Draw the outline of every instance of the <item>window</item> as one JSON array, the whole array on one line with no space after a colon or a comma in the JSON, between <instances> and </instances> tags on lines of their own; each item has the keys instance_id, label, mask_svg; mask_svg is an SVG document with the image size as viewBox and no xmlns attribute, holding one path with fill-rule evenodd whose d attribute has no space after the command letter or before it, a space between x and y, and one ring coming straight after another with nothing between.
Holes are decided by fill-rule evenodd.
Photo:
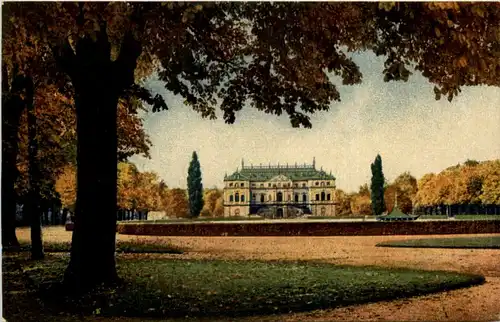
<instances>
[{"instance_id":1,"label":"window","mask_svg":"<svg viewBox=\"0 0 500 322\"><path fill-rule=\"evenodd\" d=\"M273 184L273 188L276 188L276 184Z\"/></svg>"},{"instance_id":2,"label":"window","mask_svg":"<svg viewBox=\"0 0 500 322\"><path fill-rule=\"evenodd\" d=\"M319 194L316 194L316 201L319 201Z\"/></svg>"},{"instance_id":3,"label":"window","mask_svg":"<svg viewBox=\"0 0 500 322\"><path fill-rule=\"evenodd\" d=\"M272 195L268 195L268 201L272 201Z\"/></svg>"},{"instance_id":4,"label":"window","mask_svg":"<svg viewBox=\"0 0 500 322\"><path fill-rule=\"evenodd\" d=\"M271 183L268 183L268 187L271 187Z\"/></svg>"},{"instance_id":5,"label":"window","mask_svg":"<svg viewBox=\"0 0 500 322\"><path fill-rule=\"evenodd\" d=\"M299 195L297 194L295 194L294 199L297 204L299 201Z\"/></svg>"},{"instance_id":6,"label":"window","mask_svg":"<svg viewBox=\"0 0 500 322\"><path fill-rule=\"evenodd\" d=\"M302 183L302 187L306 188L304 187L306 187L306 183Z\"/></svg>"},{"instance_id":7,"label":"window","mask_svg":"<svg viewBox=\"0 0 500 322\"><path fill-rule=\"evenodd\" d=\"M264 194L261 194L260 197L260 202L264 203L263 202L265 201L265 197Z\"/></svg>"},{"instance_id":8,"label":"window","mask_svg":"<svg viewBox=\"0 0 500 322\"><path fill-rule=\"evenodd\" d=\"M321 192L321 201L324 201L325 199L325 192Z\"/></svg>"},{"instance_id":9,"label":"window","mask_svg":"<svg viewBox=\"0 0 500 322\"><path fill-rule=\"evenodd\" d=\"M298 187L298 184L296 183L295 182L294 187Z\"/></svg>"},{"instance_id":10,"label":"window","mask_svg":"<svg viewBox=\"0 0 500 322\"><path fill-rule=\"evenodd\" d=\"M283 200L283 194L280 192L278 192L277 196L277 200L278 202L282 202Z\"/></svg>"},{"instance_id":11,"label":"window","mask_svg":"<svg viewBox=\"0 0 500 322\"><path fill-rule=\"evenodd\" d=\"M233 183L229 183L229 187L233 187Z\"/></svg>"},{"instance_id":12,"label":"window","mask_svg":"<svg viewBox=\"0 0 500 322\"><path fill-rule=\"evenodd\" d=\"M233 195L230 195L229 197L229 201L232 202L233 202Z\"/></svg>"},{"instance_id":13,"label":"window","mask_svg":"<svg viewBox=\"0 0 500 322\"><path fill-rule=\"evenodd\" d=\"M331 186L329 185L332 183L328 182L326 184L327 186Z\"/></svg>"},{"instance_id":14,"label":"window","mask_svg":"<svg viewBox=\"0 0 500 322\"><path fill-rule=\"evenodd\" d=\"M321 215L324 216L325 216L326 212L326 208L325 207L321 207Z\"/></svg>"},{"instance_id":15,"label":"window","mask_svg":"<svg viewBox=\"0 0 500 322\"><path fill-rule=\"evenodd\" d=\"M256 199L256 194L253 194L252 196L252 200L255 201Z\"/></svg>"},{"instance_id":16,"label":"window","mask_svg":"<svg viewBox=\"0 0 500 322\"><path fill-rule=\"evenodd\" d=\"M321 186L325 186L325 182L321 182Z\"/></svg>"},{"instance_id":17,"label":"window","mask_svg":"<svg viewBox=\"0 0 500 322\"><path fill-rule=\"evenodd\" d=\"M256 184L252 183L251 187L252 185L252 187L256 187Z\"/></svg>"},{"instance_id":18,"label":"window","mask_svg":"<svg viewBox=\"0 0 500 322\"><path fill-rule=\"evenodd\" d=\"M327 199L328 201L331 200L331 194L327 194Z\"/></svg>"},{"instance_id":19,"label":"window","mask_svg":"<svg viewBox=\"0 0 500 322\"><path fill-rule=\"evenodd\" d=\"M240 215L240 209L235 209L235 215L238 216Z\"/></svg>"},{"instance_id":20,"label":"window","mask_svg":"<svg viewBox=\"0 0 500 322\"><path fill-rule=\"evenodd\" d=\"M262 189L264 186L264 184L261 183L260 186Z\"/></svg>"},{"instance_id":21,"label":"window","mask_svg":"<svg viewBox=\"0 0 500 322\"><path fill-rule=\"evenodd\" d=\"M241 183L240 186L243 187L244 187L244 183Z\"/></svg>"},{"instance_id":22,"label":"window","mask_svg":"<svg viewBox=\"0 0 500 322\"><path fill-rule=\"evenodd\" d=\"M287 201L291 201L291 196L289 193L287 196Z\"/></svg>"},{"instance_id":23,"label":"window","mask_svg":"<svg viewBox=\"0 0 500 322\"><path fill-rule=\"evenodd\" d=\"M239 202L239 193L236 193L235 196L235 202Z\"/></svg>"},{"instance_id":24,"label":"window","mask_svg":"<svg viewBox=\"0 0 500 322\"><path fill-rule=\"evenodd\" d=\"M319 182L315 182L315 185L318 186L319 184Z\"/></svg>"},{"instance_id":25,"label":"window","mask_svg":"<svg viewBox=\"0 0 500 322\"><path fill-rule=\"evenodd\" d=\"M307 195L304 193L303 192L302 199L303 203L306 203L307 201Z\"/></svg>"},{"instance_id":26,"label":"window","mask_svg":"<svg viewBox=\"0 0 500 322\"><path fill-rule=\"evenodd\" d=\"M244 202L245 200L245 196L243 193L241 196L241 202Z\"/></svg>"}]
</instances>

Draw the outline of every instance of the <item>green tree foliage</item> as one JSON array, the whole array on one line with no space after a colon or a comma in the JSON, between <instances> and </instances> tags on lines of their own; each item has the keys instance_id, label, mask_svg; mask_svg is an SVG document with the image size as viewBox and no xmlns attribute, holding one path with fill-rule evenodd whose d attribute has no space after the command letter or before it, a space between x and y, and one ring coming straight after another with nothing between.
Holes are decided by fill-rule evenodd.
<instances>
[{"instance_id":1,"label":"green tree foliage","mask_svg":"<svg viewBox=\"0 0 500 322\"><path fill-rule=\"evenodd\" d=\"M371 192L371 205L373 214L377 216L382 214L386 209L384 199L384 186L385 180L384 175L382 169L382 160L380 155L377 155L374 161L371 165L371 170L372 174L370 190Z\"/></svg>"},{"instance_id":2,"label":"green tree foliage","mask_svg":"<svg viewBox=\"0 0 500 322\"><path fill-rule=\"evenodd\" d=\"M187 183L188 191L189 208L191 217L194 218L198 217L204 205L202 180L201 169L200 163L198 159L197 153L194 151L192 155L192 159L189 166L188 171Z\"/></svg>"},{"instance_id":3,"label":"green tree foliage","mask_svg":"<svg viewBox=\"0 0 500 322\"><path fill-rule=\"evenodd\" d=\"M119 100L126 97L144 100L156 111L167 107L159 95L154 96L142 87L141 79L156 70L167 90L182 97L188 105L205 117L213 118L219 102L225 122L233 123L237 112L246 104L263 112L280 115L286 113L294 127L311 127L310 115L318 111L328 110L332 101L340 101L340 95L332 75L339 76L343 84L356 84L362 81L362 73L349 55L350 51L369 50L386 57L384 75L386 81L407 80L411 74L408 68L412 66L435 85L436 99L445 94L450 101L466 85L499 85L498 38L500 7L497 3L349 3L335 2L313 3L234 3L86 2L73 3L45 2L17 3L11 2L3 5L3 39L22 39L13 43L11 52L24 53L25 40L14 35L20 30L30 37L38 49L35 54L57 68L38 68L45 74L56 71L70 83L75 101L78 125L78 184L75 226L71 259L65 279L67 285L79 287L116 279L114 247L117 169L117 138L116 117Z\"/></svg>"}]
</instances>

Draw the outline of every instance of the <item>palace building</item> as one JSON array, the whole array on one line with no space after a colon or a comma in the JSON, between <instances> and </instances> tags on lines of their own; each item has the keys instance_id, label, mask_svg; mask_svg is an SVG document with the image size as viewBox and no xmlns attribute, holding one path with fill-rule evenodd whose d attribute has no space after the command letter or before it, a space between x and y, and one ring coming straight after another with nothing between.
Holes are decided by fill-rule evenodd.
<instances>
[{"instance_id":1,"label":"palace building","mask_svg":"<svg viewBox=\"0 0 500 322\"><path fill-rule=\"evenodd\" d=\"M304 215L321 216L335 216L335 177L330 173L326 173L322 168L317 171L314 158L312 165L291 165L245 166L242 160L241 169L230 175L224 175L224 217L235 216L260 215L267 218L292 218Z\"/></svg>"}]
</instances>

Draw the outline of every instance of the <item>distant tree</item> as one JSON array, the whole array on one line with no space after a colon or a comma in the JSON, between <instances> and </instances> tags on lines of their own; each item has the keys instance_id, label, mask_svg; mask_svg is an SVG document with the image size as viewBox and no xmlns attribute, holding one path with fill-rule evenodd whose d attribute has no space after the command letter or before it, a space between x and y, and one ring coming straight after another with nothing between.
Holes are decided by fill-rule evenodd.
<instances>
[{"instance_id":1,"label":"distant tree","mask_svg":"<svg viewBox=\"0 0 500 322\"><path fill-rule=\"evenodd\" d=\"M190 214L194 218L199 216L204 204L203 195L203 191L201 169L198 157L195 150L192 155L192 159L189 166L187 179L188 195Z\"/></svg>"},{"instance_id":2,"label":"distant tree","mask_svg":"<svg viewBox=\"0 0 500 322\"><path fill-rule=\"evenodd\" d=\"M167 196L165 204L168 206L164 210L168 217L176 217L185 218L189 217L189 205L185 190L177 188L167 190Z\"/></svg>"},{"instance_id":3,"label":"distant tree","mask_svg":"<svg viewBox=\"0 0 500 322\"><path fill-rule=\"evenodd\" d=\"M63 170L62 174L57 178L55 186L56 191L59 193L61 201L63 207L69 210L74 211L76 200L76 168L71 165L67 165Z\"/></svg>"},{"instance_id":4,"label":"distant tree","mask_svg":"<svg viewBox=\"0 0 500 322\"><path fill-rule=\"evenodd\" d=\"M470 167L479 165L479 162L475 160L471 160L469 159L465 161L464 164L466 166L470 166Z\"/></svg>"},{"instance_id":5,"label":"distant tree","mask_svg":"<svg viewBox=\"0 0 500 322\"><path fill-rule=\"evenodd\" d=\"M370 197L367 195L354 194L350 199L351 210L352 214L357 215L371 215L372 213Z\"/></svg>"},{"instance_id":6,"label":"distant tree","mask_svg":"<svg viewBox=\"0 0 500 322\"><path fill-rule=\"evenodd\" d=\"M368 186L369 185L365 183L365 184L360 186L359 189L359 194L362 195L370 196L370 190Z\"/></svg>"},{"instance_id":7,"label":"distant tree","mask_svg":"<svg viewBox=\"0 0 500 322\"><path fill-rule=\"evenodd\" d=\"M374 161L371 165L372 178L371 181L371 205L373 214L377 216L382 214L386 210L385 206L384 197L384 186L385 180L384 175L382 169L382 163L381 156L377 155Z\"/></svg>"},{"instance_id":8,"label":"distant tree","mask_svg":"<svg viewBox=\"0 0 500 322\"><path fill-rule=\"evenodd\" d=\"M339 189L339 190L336 191L336 197L338 204L336 207L336 214L339 215L348 215L352 213L351 210L351 195L347 194L343 191ZM366 195L369 195L369 191L367 186L366 184L366 188L368 191Z\"/></svg>"},{"instance_id":9,"label":"distant tree","mask_svg":"<svg viewBox=\"0 0 500 322\"><path fill-rule=\"evenodd\" d=\"M201 213L202 216L214 216L216 205L217 200L222 197L222 191L221 191L217 189L207 189L204 194L204 205L202 210Z\"/></svg>"},{"instance_id":10,"label":"distant tree","mask_svg":"<svg viewBox=\"0 0 500 322\"><path fill-rule=\"evenodd\" d=\"M489 167L488 175L486 175L482 184L482 193L480 197L483 204L493 205L500 206L500 160L496 160L498 161L492 163Z\"/></svg>"},{"instance_id":11,"label":"distant tree","mask_svg":"<svg viewBox=\"0 0 500 322\"><path fill-rule=\"evenodd\" d=\"M223 217L224 215L224 206L223 201L224 203L223 196L221 196L217 199L213 213L213 216L216 217Z\"/></svg>"},{"instance_id":12,"label":"distant tree","mask_svg":"<svg viewBox=\"0 0 500 322\"><path fill-rule=\"evenodd\" d=\"M397 193L397 205L400 210L404 213L411 213L413 209L412 200L408 192L404 190L399 186L395 184L391 184L384 191L384 201L386 206L387 212L391 212L395 205L396 197Z\"/></svg>"}]
</instances>

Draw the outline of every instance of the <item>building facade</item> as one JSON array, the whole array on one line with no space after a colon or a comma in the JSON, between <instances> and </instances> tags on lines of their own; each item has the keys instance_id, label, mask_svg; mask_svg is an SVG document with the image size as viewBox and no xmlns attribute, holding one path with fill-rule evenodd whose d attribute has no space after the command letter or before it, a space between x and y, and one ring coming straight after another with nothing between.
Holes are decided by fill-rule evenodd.
<instances>
[{"instance_id":1,"label":"building facade","mask_svg":"<svg viewBox=\"0 0 500 322\"><path fill-rule=\"evenodd\" d=\"M312 165L290 165L245 166L242 160L241 169L224 178L224 217L237 216L259 215L268 218L292 218L304 215L321 216L335 216L336 193L335 178L331 173L326 173L322 168L317 171L314 158Z\"/></svg>"}]
</instances>

